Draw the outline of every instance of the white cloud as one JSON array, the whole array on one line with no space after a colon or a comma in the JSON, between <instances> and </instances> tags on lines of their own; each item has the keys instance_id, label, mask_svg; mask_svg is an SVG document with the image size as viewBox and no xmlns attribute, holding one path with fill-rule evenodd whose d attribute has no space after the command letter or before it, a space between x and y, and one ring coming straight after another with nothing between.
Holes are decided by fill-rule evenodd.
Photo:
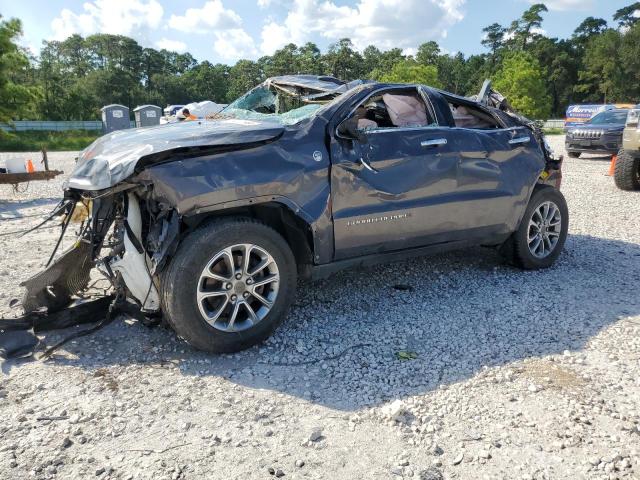
<instances>
[{"instance_id":1,"label":"white cloud","mask_svg":"<svg viewBox=\"0 0 640 480\"><path fill-rule=\"evenodd\" d=\"M358 0L353 7L335 4L332 0L293 0L287 16L281 24L271 20L263 27L261 49L262 53L269 54L289 42L300 44L309 40L311 36L316 35L335 41L348 36L357 48L362 49L371 44L384 49L397 47L402 48L412 47L425 41L447 37L447 28L463 19L462 8L467 0Z\"/></svg>"},{"instance_id":2,"label":"white cloud","mask_svg":"<svg viewBox=\"0 0 640 480\"><path fill-rule=\"evenodd\" d=\"M402 50L402 54L406 56L411 56L415 57L418 51L419 50L415 47L407 47Z\"/></svg>"},{"instance_id":3,"label":"white cloud","mask_svg":"<svg viewBox=\"0 0 640 480\"><path fill-rule=\"evenodd\" d=\"M261 8L265 8L269 7L272 3L272 0L257 0L257 5Z\"/></svg>"},{"instance_id":4,"label":"white cloud","mask_svg":"<svg viewBox=\"0 0 640 480\"><path fill-rule=\"evenodd\" d=\"M247 32L241 28L222 31L216 31L214 35L216 39L214 43L214 49L221 58L225 60L237 60L243 58L254 58L258 53L253 38Z\"/></svg>"},{"instance_id":5,"label":"white cloud","mask_svg":"<svg viewBox=\"0 0 640 480\"><path fill-rule=\"evenodd\" d=\"M538 27L533 27L530 31L531 34L537 34L542 36L546 36L547 34L546 30L542 28ZM515 32L511 31L505 33L503 37L505 41L514 39L515 37ZM484 40L486 38L486 34L482 39Z\"/></svg>"},{"instance_id":6,"label":"white cloud","mask_svg":"<svg viewBox=\"0 0 640 480\"><path fill-rule=\"evenodd\" d=\"M549 10L563 11L567 11L580 10L585 11L593 8L594 4L594 0L546 0L542 1L538 0L529 0L529 3L533 4L538 3L543 3L547 6Z\"/></svg>"},{"instance_id":7,"label":"white cloud","mask_svg":"<svg viewBox=\"0 0 640 480\"><path fill-rule=\"evenodd\" d=\"M290 33L287 27L284 25L279 24L274 21L271 21L264 25L262 31L262 37L261 50L264 52L272 53L283 46L291 42Z\"/></svg>"},{"instance_id":8,"label":"white cloud","mask_svg":"<svg viewBox=\"0 0 640 480\"><path fill-rule=\"evenodd\" d=\"M254 40L242 27L242 18L233 10L225 7L221 0L210 0L205 2L201 8L188 8L183 15L172 15L168 23L169 27L186 33L210 34L214 37L213 48L223 61L233 61L243 58L255 58L258 54Z\"/></svg>"},{"instance_id":9,"label":"white cloud","mask_svg":"<svg viewBox=\"0 0 640 480\"><path fill-rule=\"evenodd\" d=\"M52 21L51 26L54 40L63 40L73 34L89 35L95 33L101 33L139 36L142 31L159 27L164 13L163 8L156 0L94 0L83 4L83 12L75 13L68 9L63 9L58 17Z\"/></svg>"},{"instance_id":10,"label":"white cloud","mask_svg":"<svg viewBox=\"0 0 640 480\"><path fill-rule=\"evenodd\" d=\"M184 15L172 15L169 20L168 24L170 28L189 33L207 33L215 29L231 29L240 26L242 22L241 18L234 10L225 8L221 0L211 0L204 3L203 8L191 8L187 9Z\"/></svg>"},{"instance_id":11,"label":"white cloud","mask_svg":"<svg viewBox=\"0 0 640 480\"><path fill-rule=\"evenodd\" d=\"M187 49L187 45L183 42L178 40L174 40L165 38L163 38L155 42L155 44L158 48L181 53L185 52Z\"/></svg>"}]
</instances>

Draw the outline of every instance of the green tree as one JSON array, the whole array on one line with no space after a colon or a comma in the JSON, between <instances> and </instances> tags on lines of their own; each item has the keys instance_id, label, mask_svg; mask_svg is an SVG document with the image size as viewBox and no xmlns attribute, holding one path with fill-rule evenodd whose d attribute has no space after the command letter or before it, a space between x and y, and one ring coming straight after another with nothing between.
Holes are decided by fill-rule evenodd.
<instances>
[{"instance_id":1,"label":"green tree","mask_svg":"<svg viewBox=\"0 0 640 480\"><path fill-rule=\"evenodd\" d=\"M302 73L313 74L319 75L324 73L324 65L322 61L322 56L320 50L314 42L307 42L306 44L298 48L299 68Z\"/></svg>"},{"instance_id":2,"label":"green tree","mask_svg":"<svg viewBox=\"0 0 640 480\"><path fill-rule=\"evenodd\" d=\"M270 56L263 57L258 61L266 77L277 76L288 74L294 74L301 73L301 68L298 48L295 44L291 43L276 51Z\"/></svg>"},{"instance_id":3,"label":"green tree","mask_svg":"<svg viewBox=\"0 0 640 480\"><path fill-rule=\"evenodd\" d=\"M578 72L580 65L580 56L576 54L576 48L573 41L563 40L558 41L554 38L540 37L531 44L527 51L536 59L543 70L546 85L552 99L552 112L554 116L562 116L568 104L572 103L575 94L574 87L578 79Z\"/></svg>"},{"instance_id":4,"label":"green tree","mask_svg":"<svg viewBox=\"0 0 640 480\"><path fill-rule=\"evenodd\" d=\"M437 88L441 86L438 77L437 67L434 65L422 65L413 60L405 60L395 64L391 71L385 72L378 70L376 76L379 81L391 83L405 83L429 85Z\"/></svg>"},{"instance_id":5,"label":"green tree","mask_svg":"<svg viewBox=\"0 0 640 480\"><path fill-rule=\"evenodd\" d=\"M485 35L481 42L483 46L489 49L491 53L492 64L495 63L499 49L504 46L504 40L506 31L504 27L497 23L493 23L482 30Z\"/></svg>"},{"instance_id":6,"label":"green tree","mask_svg":"<svg viewBox=\"0 0 640 480\"><path fill-rule=\"evenodd\" d=\"M211 100L217 103L225 103L229 86L229 67L222 64L218 64L214 65L207 61L204 61L185 74L182 79L187 88L187 92L190 98L194 101Z\"/></svg>"},{"instance_id":7,"label":"green tree","mask_svg":"<svg viewBox=\"0 0 640 480\"><path fill-rule=\"evenodd\" d=\"M572 36L576 41L582 42L592 37L600 34L607 29L607 22L603 19L599 18L595 18L590 16L585 19L574 31Z\"/></svg>"},{"instance_id":8,"label":"green tree","mask_svg":"<svg viewBox=\"0 0 640 480\"><path fill-rule=\"evenodd\" d=\"M545 83L543 70L536 59L528 52L511 52L505 55L502 66L495 76L493 83L494 88L507 97L514 108L525 116L535 119L548 119L551 112L551 101Z\"/></svg>"},{"instance_id":9,"label":"green tree","mask_svg":"<svg viewBox=\"0 0 640 480\"><path fill-rule=\"evenodd\" d=\"M16 41L22 34L21 23L18 19L3 20L0 15L0 122L6 123L10 121L27 117L35 113L35 103L39 95L39 88L27 85L22 82L29 68L29 61L23 50L17 46Z\"/></svg>"},{"instance_id":10,"label":"green tree","mask_svg":"<svg viewBox=\"0 0 640 480\"><path fill-rule=\"evenodd\" d=\"M370 77L372 72L379 67L381 61L382 53L377 47L373 45L369 45L364 49L362 54L363 60L363 69L366 76Z\"/></svg>"},{"instance_id":11,"label":"green tree","mask_svg":"<svg viewBox=\"0 0 640 480\"><path fill-rule=\"evenodd\" d=\"M606 103L624 96L627 80L625 76L620 56L622 41L622 35L619 31L611 29L590 39L586 46L583 59L583 65L579 75L579 81L575 88L576 92L583 94L585 99L589 101L600 101Z\"/></svg>"},{"instance_id":12,"label":"green tree","mask_svg":"<svg viewBox=\"0 0 640 480\"><path fill-rule=\"evenodd\" d=\"M231 102L264 80L264 77L258 63L248 60L239 60L229 71L229 88L227 92L227 102Z\"/></svg>"},{"instance_id":13,"label":"green tree","mask_svg":"<svg viewBox=\"0 0 640 480\"><path fill-rule=\"evenodd\" d=\"M0 88L4 118L40 118L65 120L99 118L99 107L112 102L122 103L130 107L145 103L161 105L208 99L220 102L231 101L269 76L300 73L333 75L343 79L372 78L396 82L413 82L431 84L461 95L476 94L484 78L494 78L506 84L505 93L521 97L522 110L542 117L539 105L549 100L553 115L561 115L568 104L591 101L637 101L640 96L640 25L636 12L640 7L639 1L616 11L613 17L621 28L608 28L605 19L586 17L568 39L549 38L539 33L546 7L541 3L533 5L505 28L497 23L486 26L482 42L488 53L479 55L443 54L435 41L419 44L415 56L405 56L400 48L384 50L372 45L359 52L348 38L339 40L323 53L313 42L300 46L290 44L256 61L243 60L232 66L198 61L190 54L141 47L134 39L116 35L98 34L85 37L73 35L65 40L44 42L39 58L28 57L14 42L20 31L18 21L1 22L0 55ZM530 56L512 56L525 50ZM528 97L529 80L535 84Z\"/></svg>"},{"instance_id":14,"label":"green tree","mask_svg":"<svg viewBox=\"0 0 640 480\"><path fill-rule=\"evenodd\" d=\"M640 1L631 4L616 11L613 17L614 21L617 21L621 27L629 27L637 23L640 19L638 12L640 12Z\"/></svg>"},{"instance_id":15,"label":"green tree","mask_svg":"<svg viewBox=\"0 0 640 480\"><path fill-rule=\"evenodd\" d=\"M344 38L329 46L328 51L323 60L327 67L328 73L338 78L346 80L356 79L364 76L364 62L361 54L355 50L351 40L347 38Z\"/></svg>"},{"instance_id":16,"label":"green tree","mask_svg":"<svg viewBox=\"0 0 640 480\"><path fill-rule=\"evenodd\" d=\"M416 61L422 64L427 65L437 65L438 58L440 54L440 48L435 41L430 41L419 45L416 56Z\"/></svg>"},{"instance_id":17,"label":"green tree","mask_svg":"<svg viewBox=\"0 0 640 480\"><path fill-rule=\"evenodd\" d=\"M623 35L619 52L620 58L620 65L623 71L623 75L621 79L623 91L620 92L620 97L616 98L617 101L636 102L640 101L640 23L636 23Z\"/></svg>"},{"instance_id":18,"label":"green tree","mask_svg":"<svg viewBox=\"0 0 640 480\"><path fill-rule=\"evenodd\" d=\"M541 3L533 4L533 5L522 14L521 18L513 21L509 30L509 32L513 39L508 42L512 44L517 48L524 50L532 39L533 39L540 35L534 32L541 27L543 19L542 13L548 11L547 7Z\"/></svg>"}]
</instances>

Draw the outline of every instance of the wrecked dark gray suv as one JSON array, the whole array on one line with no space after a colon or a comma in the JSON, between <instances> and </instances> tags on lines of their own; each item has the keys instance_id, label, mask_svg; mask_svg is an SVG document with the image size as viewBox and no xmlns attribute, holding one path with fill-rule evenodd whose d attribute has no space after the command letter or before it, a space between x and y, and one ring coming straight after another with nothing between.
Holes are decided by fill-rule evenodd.
<instances>
[{"instance_id":1,"label":"wrecked dark gray suv","mask_svg":"<svg viewBox=\"0 0 640 480\"><path fill-rule=\"evenodd\" d=\"M44 308L53 311L65 308L76 294L87 287L90 271L95 267L111 281L115 291L136 301L144 313L163 316L179 335L195 347L214 352L233 352L263 341L284 318L295 294L297 279L324 277L339 269L477 245L497 247L515 264L525 269L547 268L558 258L566 238L569 213L560 190L561 160L554 159L538 127L511 111L508 102L486 84L476 101L420 85L384 84L360 81L345 83L334 78L302 75L271 78L228 106L216 118L114 133L102 137L82 152L76 168L64 187L64 200L56 213L65 213L64 230L72 219L81 221L78 241L42 272L23 283L27 290L23 303L26 312Z\"/></svg>"}]
</instances>

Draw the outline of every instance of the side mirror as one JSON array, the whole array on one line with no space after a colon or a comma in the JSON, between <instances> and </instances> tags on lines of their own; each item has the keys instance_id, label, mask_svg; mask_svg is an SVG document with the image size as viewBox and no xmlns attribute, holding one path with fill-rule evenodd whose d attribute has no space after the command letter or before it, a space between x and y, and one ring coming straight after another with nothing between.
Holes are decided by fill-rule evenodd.
<instances>
[{"instance_id":1,"label":"side mirror","mask_svg":"<svg viewBox=\"0 0 640 480\"><path fill-rule=\"evenodd\" d=\"M356 140L360 143L364 144L368 143L368 139L366 135L362 131L358 129L358 124L357 118L352 117L340 123L337 128L337 133L340 137L352 140Z\"/></svg>"}]
</instances>

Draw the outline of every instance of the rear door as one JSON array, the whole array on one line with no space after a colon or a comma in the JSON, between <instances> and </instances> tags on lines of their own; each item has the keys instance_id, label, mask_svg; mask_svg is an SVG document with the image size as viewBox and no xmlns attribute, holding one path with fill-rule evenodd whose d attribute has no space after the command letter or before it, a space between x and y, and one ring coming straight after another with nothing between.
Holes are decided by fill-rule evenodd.
<instances>
[{"instance_id":1,"label":"rear door","mask_svg":"<svg viewBox=\"0 0 640 480\"><path fill-rule=\"evenodd\" d=\"M509 233L515 229L528 200L533 186L544 167L543 152L528 127L506 127L496 118L493 127L478 128L458 127L451 115L451 134L455 138L454 145L460 156L456 176L457 204L468 213L465 216L466 228L470 233L489 237ZM449 101L461 101L454 96L449 99L437 92L428 92L434 103L442 104L443 98L449 110ZM477 105L470 103L464 106L469 109L480 109Z\"/></svg>"}]
</instances>

